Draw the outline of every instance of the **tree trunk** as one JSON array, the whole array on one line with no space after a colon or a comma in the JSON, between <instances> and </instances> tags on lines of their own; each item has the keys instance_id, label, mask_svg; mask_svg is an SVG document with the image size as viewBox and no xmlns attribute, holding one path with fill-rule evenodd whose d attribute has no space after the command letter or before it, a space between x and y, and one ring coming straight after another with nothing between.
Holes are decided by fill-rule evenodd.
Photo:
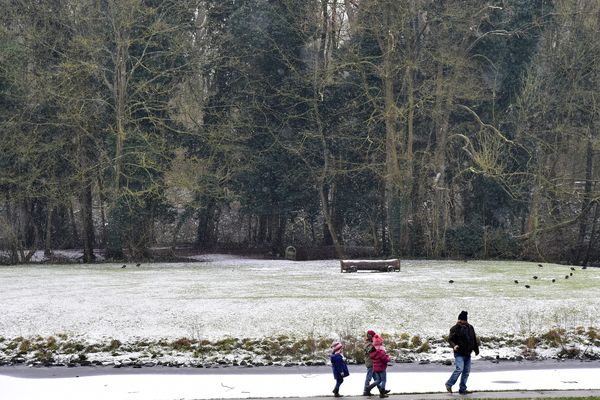
<instances>
[{"instance_id":1,"label":"tree trunk","mask_svg":"<svg viewBox=\"0 0 600 400\"><path fill-rule=\"evenodd\" d=\"M592 225L591 231L586 253L581 265L588 265L591 255L592 249L596 249L599 247L596 245L597 239L597 224L600 217L600 204L596 203L594 215Z\"/></svg>"},{"instance_id":2,"label":"tree trunk","mask_svg":"<svg viewBox=\"0 0 600 400\"><path fill-rule=\"evenodd\" d=\"M102 179L99 175L97 183L98 181L99 202L100 206L101 228L101 244L105 247L107 244L108 235L107 224L106 211L105 206L106 202L106 198L104 194L104 190L102 180Z\"/></svg>"},{"instance_id":3,"label":"tree trunk","mask_svg":"<svg viewBox=\"0 0 600 400\"><path fill-rule=\"evenodd\" d=\"M80 243L80 240L77 226L76 222L76 218L74 214L74 208L71 200L68 207L69 223L71 230L71 236L70 247L78 247Z\"/></svg>"},{"instance_id":4,"label":"tree trunk","mask_svg":"<svg viewBox=\"0 0 600 400\"><path fill-rule=\"evenodd\" d=\"M210 249L213 245L213 238L215 226L214 225L214 204L211 199L203 208L198 211L197 245L201 248L206 249Z\"/></svg>"},{"instance_id":5,"label":"tree trunk","mask_svg":"<svg viewBox=\"0 0 600 400\"><path fill-rule=\"evenodd\" d=\"M319 194L321 202L323 212L326 224L329 232L338 258L344 258L344 253L343 248L340 242L332 214L324 183L320 183L319 186Z\"/></svg>"},{"instance_id":6,"label":"tree trunk","mask_svg":"<svg viewBox=\"0 0 600 400\"><path fill-rule=\"evenodd\" d=\"M383 80L384 102L384 114L386 138L386 167L385 182L386 204L387 224L389 228L388 234L391 254L396 257L400 256L402 229L402 216L404 204L402 202L401 185L402 179L400 170L398 149L397 147L400 143L396 126L396 107L394 90L393 67L389 52L384 53L382 80Z\"/></svg>"},{"instance_id":7,"label":"tree trunk","mask_svg":"<svg viewBox=\"0 0 600 400\"><path fill-rule=\"evenodd\" d=\"M581 211L582 215L579 226L579 232L577 244L577 254L575 262L578 263L582 256L588 225L588 220L586 217L585 213L589 212L589 205L591 201L593 178L593 148L592 135L588 133L588 139L586 149L586 163L585 178L584 191Z\"/></svg>"},{"instance_id":8,"label":"tree trunk","mask_svg":"<svg viewBox=\"0 0 600 400\"><path fill-rule=\"evenodd\" d=\"M258 245L264 245L267 234L267 230L268 218L266 215L262 214L258 216L258 228L256 237L256 241Z\"/></svg>"},{"instance_id":9,"label":"tree trunk","mask_svg":"<svg viewBox=\"0 0 600 400\"><path fill-rule=\"evenodd\" d=\"M89 263L95 260L94 248L95 244L95 236L93 223L92 206L92 194L91 187L89 185L82 187L81 194L81 214L83 251L83 262Z\"/></svg>"},{"instance_id":10,"label":"tree trunk","mask_svg":"<svg viewBox=\"0 0 600 400\"><path fill-rule=\"evenodd\" d=\"M54 210L52 203L48 202L47 207L46 229L45 230L44 251L44 255L49 258L52 254L52 222Z\"/></svg>"}]
</instances>

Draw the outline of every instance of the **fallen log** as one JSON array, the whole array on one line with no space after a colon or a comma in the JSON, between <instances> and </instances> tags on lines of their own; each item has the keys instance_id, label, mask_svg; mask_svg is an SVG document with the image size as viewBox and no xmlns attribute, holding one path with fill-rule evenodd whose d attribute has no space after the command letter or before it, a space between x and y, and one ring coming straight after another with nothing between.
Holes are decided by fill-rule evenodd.
<instances>
[{"instance_id":1,"label":"fallen log","mask_svg":"<svg viewBox=\"0 0 600 400\"><path fill-rule=\"evenodd\" d=\"M340 260L341 266L341 273L346 272L350 273L360 271L358 270L367 271L390 272L398 272L401 270L400 263L400 259L390 259L386 260Z\"/></svg>"}]
</instances>

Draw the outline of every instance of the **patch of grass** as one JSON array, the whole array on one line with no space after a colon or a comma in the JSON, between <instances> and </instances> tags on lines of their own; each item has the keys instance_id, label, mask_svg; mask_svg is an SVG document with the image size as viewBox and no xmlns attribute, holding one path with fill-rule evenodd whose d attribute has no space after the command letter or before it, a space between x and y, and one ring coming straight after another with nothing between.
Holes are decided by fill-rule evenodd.
<instances>
[{"instance_id":1,"label":"patch of grass","mask_svg":"<svg viewBox=\"0 0 600 400\"><path fill-rule=\"evenodd\" d=\"M332 342L331 340L326 338L320 337L317 343L317 349L321 351L330 349L331 344Z\"/></svg>"},{"instance_id":2,"label":"patch of grass","mask_svg":"<svg viewBox=\"0 0 600 400\"><path fill-rule=\"evenodd\" d=\"M64 354L72 354L81 352L87 347L83 344L78 342L66 342L61 344L61 349Z\"/></svg>"},{"instance_id":3,"label":"patch of grass","mask_svg":"<svg viewBox=\"0 0 600 400\"><path fill-rule=\"evenodd\" d=\"M526 339L525 339L524 343L528 349L532 349L536 348L540 341L537 337L533 336L531 336Z\"/></svg>"},{"instance_id":4,"label":"patch of grass","mask_svg":"<svg viewBox=\"0 0 600 400\"><path fill-rule=\"evenodd\" d=\"M426 341L424 342L415 350L419 353L424 353L429 352L431 348L430 344Z\"/></svg>"},{"instance_id":5,"label":"patch of grass","mask_svg":"<svg viewBox=\"0 0 600 400\"><path fill-rule=\"evenodd\" d=\"M593 327L589 327L586 334L589 339L593 344L597 346L600 345L600 333L597 329Z\"/></svg>"},{"instance_id":6,"label":"patch of grass","mask_svg":"<svg viewBox=\"0 0 600 400\"><path fill-rule=\"evenodd\" d=\"M215 342L214 346L220 350L223 351L230 351L234 349L239 347L239 343L237 338L229 337L228 337Z\"/></svg>"},{"instance_id":7,"label":"patch of grass","mask_svg":"<svg viewBox=\"0 0 600 400\"><path fill-rule=\"evenodd\" d=\"M556 328L550 330L542 335L542 339L550 345L554 347L559 347L563 345L566 340L566 331L561 328Z\"/></svg>"},{"instance_id":8,"label":"patch of grass","mask_svg":"<svg viewBox=\"0 0 600 400\"><path fill-rule=\"evenodd\" d=\"M51 351L43 350L39 350L41 351L37 351L34 355L34 359L43 364L47 366L52 365L55 361L53 353Z\"/></svg>"},{"instance_id":9,"label":"patch of grass","mask_svg":"<svg viewBox=\"0 0 600 400\"><path fill-rule=\"evenodd\" d=\"M263 348L268 354L272 355L276 355L280 353L281 351L281 346L279 342L275 341L270 341L270 340L266 342L266 347L265 345L265 341L263 341Z\"/></svg>"},{"instance_id":10,"label":"patch of grass","mask_svg":"<svg viewBox=\"0 0 600 400\"><path fill-rule=\"evenodd\" d=\"M112 339L107 348L108 351L113 352L120 348L122 344L119 340L113 339Z\"/></svg>"},{"instance_id":11,"label":"patch of grass","mask_svg":"<svg viewBox=\"0 0 600 400\"><path fill-rule=\"evenodd\" d=\"M420 347L423 343L423 342L420 336L418 335L416 335L412 337L411 342L411 348L416 348Z\"/></svg>"},{"instance_id":12,"label":"patch of grass","mask_svg":"<svg viewBox=\"0 0 600 400\"><path fill-rule=\"evenodd\" d=\"M25 339L21 341L18 348L19 353L24 354L24 353L28 353L31 350L32 346L31 342L29 340Z\"/></svg>"},{"instance_id":13,"label":"patch of grass","mask_svg":"<svg viewBox=\"0 0 600 400\"><path fill-rule=\"evenodd\" d=\"M193 344L191 340L187 338L179 338L172 343L172 348L177 351L190 351L192 348Z\"/></svg>"},{"instance_id":14,"label":"patch of grass","mask_svg":"<svg viewBox=\"0 0 600 400\"><path fill-rule=\"evenodd\" d=\"M102 351L102 349L97 346L99 345L89 345L85 347L84 352L87 353L97 353Z\"/></svg>"},{"instance_id":15,"label":"patch of grass","mask_svg":"<svg viewBox=\"0 0 600 400\"><path fill-rule=\"evenodd\" d=\"M53 336L49 336L46 340L46 348L49 350L55 351L58 350L59 347L57 339Z\"/></svg>"}]
</instances>

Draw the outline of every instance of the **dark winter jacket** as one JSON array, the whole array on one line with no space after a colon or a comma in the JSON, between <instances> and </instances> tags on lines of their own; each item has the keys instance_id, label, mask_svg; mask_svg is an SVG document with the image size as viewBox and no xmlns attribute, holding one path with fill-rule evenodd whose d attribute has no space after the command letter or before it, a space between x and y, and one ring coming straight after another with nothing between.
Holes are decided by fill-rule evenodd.
<instances>
[{"instance_id":1,"label":"dark winter jacket","mask_svg":"<svg viewBox=\"0 0 600 400\"><path fill-rule=\"evenodd\" d=\"M370 357L370 353L375 351L371 341L365 343L364 349L365 361L365 367L368 368L373 368L373 362Z\"/></svg>"},{"instance_id":2,"label":"dark winter jacket","mask_svg":"<svg viewBox=\"0 0 600 400\"><path fill-rule=\"evenodd\" d=\"M370 353L370 357L373 363L373 372L381 372L385 371L387 367L387 363L390 362L390 358L383 349L379 349L374 351Z\"/></svg>"},{"instance_id":3,"label":"dark winter jacket","mask_svg":"<svg viewBox=\"0 0 600 400\"><path fill-rule=\"evenodd\" d=\"M458 345L458 350L455 350L455 353L465 356L469 356L473 350L477 356L479 353L479 348L475 332L473 326L468 323L464 325L458 323L450 329L448 340L451 347Z\"/></svg>"},{"instance_id":4,"label":"dark winter jacket","mask_svg":"<svg viewBox=\"0 0 600 400\"><path fill-rule=\"evenodd\" d=\"M337 353L332 353L330 356L334 378L337 380L339 379L343 379L343 377L348 377L349 373L346 363L341 354Z\"/></svg>"}]
</instances>

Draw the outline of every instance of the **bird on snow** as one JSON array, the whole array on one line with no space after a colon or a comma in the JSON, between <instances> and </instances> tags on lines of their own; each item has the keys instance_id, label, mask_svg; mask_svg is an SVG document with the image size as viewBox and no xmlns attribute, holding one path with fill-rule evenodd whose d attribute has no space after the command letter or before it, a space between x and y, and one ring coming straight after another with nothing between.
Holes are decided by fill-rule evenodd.
<instances>
[{"instance_id":1,"label":"bird on snow","mask_svg":"<svg viewBox=\"0 0 600 400\"><path fill-rule=\"evenodd\" d=\"M514 283L517 284L519 283L518 280L514 280Z\"/></svg>"},{"instance_id":2,"label":"bird on snow","mask_svg":"<svg viewBox=\"0 0 600 400\"><path fill-rule=\"evenodd\" d=\"M530 285L524 285L526 286L524 287L529 289L530 287Z\"/></svg>"},{"instance_id":3,"label":"bird on snow","mask_svg":"<svg viewBox=\"0 0 600 400\"><path fill-rule=\"evenodd\" d=\"M121 268L124 269L122 268L126 268L126 265L123 265Z\"/></svg>"},{"instance_id":4,"label":"bird on snow","mask_svg":"<svg viewBox=\"0 0 600 400\"><path fill-rule=\"evenodd\" d=\"M537 280L538 278L538 276L532 276L534 277L532 278Z\"/></svg>"},{"instance_id":5,"label":"bird on snow","mask_svg":"<svg viewBox=\"0 0 600 400\"><path fill-rule=\"evenodd\" d=\"M569 275L567 275L566 274L565 279L569 279Z\"/></svg>"},{"instance_id":6,"label":"bird on snow","mask_svg":"<svg viewBox=\"0 0 600 400\"><path fill-rule=\"evenodd\" d=\"M544 266L542 264L538 264L538 267L542 268Z\"/></svg>"},{"instance_id":7,"label":"bird on snow","mask_svg":"<svg viewBox=\"0 0 600 400\"><path fill-rule=\"evenodd\" d=\"M555 283L556 279L552 279L552 283Z\"/></svg>"},{"instance_id":8,"label":"bird on snow","mask_svg":"<svg viewBox=\"0 0 600 400\"><path fill-rule=\"evenodd\" d=\"M573 276L573 273L572 272L568 275Z\"/></svg>"},{"instance_id":9,"label":"bird on snow","mask_svg":"<svg viewBox=\"0 0 600 400\"><path fill-rule=\"evenodd\" d=\"M454 284L454 280L449 280L448 282L452 284L453 282Z\"/></svg>"},{"instance_id":10,"label":"bird on snow","mask_svg":"<svg viewBox=\"0 0 600 400\"><path fill-rule=\"evenodd\" d=\"M583 266L582 269L587 269L587 266Z\"/></svg>"},{"instance_id":11,"label":"bird on snow","mask_svg":"<svg viewBox=\"0 0 600 400\"><path fill-rule=\"evenodd\" d=\"M574 267L570 267L571 270L574 271L575 271L575 268Z\"/></svg>"},{"instance_id":12,"label":"bird on snow","mask_svg":"<svg viewBox=\"0 0 600 400\"><path fill-rule=\"evenodd\" d=\"M140 267L141 265L142 264L138 263L137 262L136 267Z\"/></svg>"}]
</instances>

